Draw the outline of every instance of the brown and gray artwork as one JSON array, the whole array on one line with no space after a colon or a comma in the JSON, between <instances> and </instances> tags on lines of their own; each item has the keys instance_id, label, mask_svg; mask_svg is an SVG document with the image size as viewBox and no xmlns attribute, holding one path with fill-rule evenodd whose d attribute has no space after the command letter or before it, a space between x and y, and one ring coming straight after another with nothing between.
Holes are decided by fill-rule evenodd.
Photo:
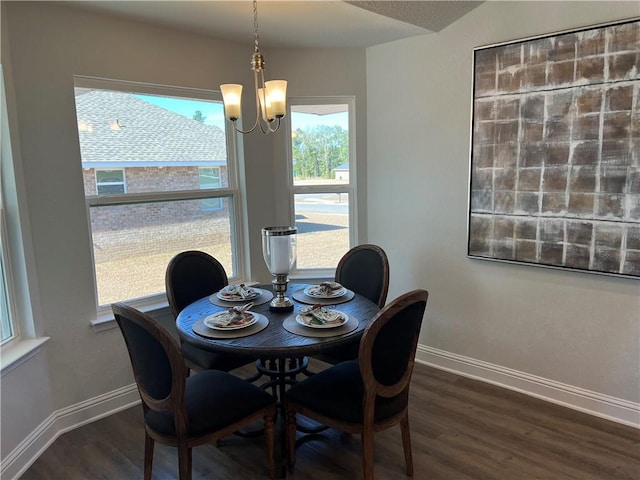
<instances>
[{"instance_id":1,"label":"brown and gray artwork","mask_svg":"<svg viewBox=\"0 0 640 480\"><path fill-rule=\"evenodd\" d=\"M640 20L474 50L474 96L468 255L475 257L514 261L630 276L640 276Z\"/></svg>"}]
</instances>

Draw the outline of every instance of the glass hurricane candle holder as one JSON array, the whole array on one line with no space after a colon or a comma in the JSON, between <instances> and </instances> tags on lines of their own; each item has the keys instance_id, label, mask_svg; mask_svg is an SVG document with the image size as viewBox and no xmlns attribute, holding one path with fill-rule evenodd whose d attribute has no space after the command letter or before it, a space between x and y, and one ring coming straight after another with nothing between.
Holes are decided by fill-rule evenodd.
<instances>
[{"instance_id":1,"label":"glass hurricane candle holder","mask_svg":"<svg viewBox=\"0 0 640 480\"><path fill-rule=\"evenodd\" d=\"M264 227L262 230L262 242L263 256L266 264L273 277L272 280L273 290L275 295L269 306L270 309L276 311L288 311L293 310L293 304L290 299L285 296L288 283L288 277L296 260L296 248L297 228L288 226L280 226L276 227Z\"/></svg>"}]
</instances>

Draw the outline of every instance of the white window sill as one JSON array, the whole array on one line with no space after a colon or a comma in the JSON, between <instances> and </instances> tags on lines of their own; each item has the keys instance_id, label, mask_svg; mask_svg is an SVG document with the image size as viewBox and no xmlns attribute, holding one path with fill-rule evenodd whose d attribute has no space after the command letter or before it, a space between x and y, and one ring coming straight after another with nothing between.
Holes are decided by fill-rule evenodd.
<instances>
[{"instance_id":1,"label":"white window sill","mask_svg":"<svg viewBox=\"0 0 640 480\"><path fill-rule=\"evenodd\" d=\"M2 376L11 371L34 356L40 351L43 344L48 341L50 337L42 337L34 339L18 340L10 345L0 349L0 370Z\"/></svg>"},{"instance_id":2,"label":"white window sill","mask_svg":"<svg viewBox=\"0 0 640 480\"><path fill-rule=\"evenodd\" d=\"M99 315L96 319L91 321L90 323L93 328L95 333L101 332L107 330L117 327L113 314L104 313L106 314Z\"/></svg>"},{"instance_id":3,"label":"white window sill","mask_svg":"<svg viewBox=\"0 0 640 480\"><path fill-rule=\"evenodd\" d=\"M91 321L90 323L93 328L95 333L97 333L115 328L117 328L117 324L110 308L109 309L99 313L96 319ZM144 313L154 312L168 307L167 301L158 301L160 302L146 303L137 305L133 303L129 304Z\"/></svg>"}]
</instances>

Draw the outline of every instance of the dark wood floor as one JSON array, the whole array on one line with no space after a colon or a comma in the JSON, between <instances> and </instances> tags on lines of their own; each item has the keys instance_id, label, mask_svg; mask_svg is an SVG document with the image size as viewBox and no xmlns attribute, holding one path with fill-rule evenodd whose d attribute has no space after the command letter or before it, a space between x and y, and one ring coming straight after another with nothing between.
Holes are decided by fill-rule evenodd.
<instances>
[{"instance_id":1,"label":"dark wood floor","mask_svg":"<svg viewBox=\"0 0 640 480\"><path fill-rule=\"evenodd\" d=\"M415 474L417 480L511 480L550 479L602 480L615 479L640 480L640 430L618 424L558 406L501 388L416 364L411 391L410 413ZM22 480L141 479L143 460L143 430L141 407L137 406L62 435L25 473ZM328 429L321 440L305 442L299 448L295 474L286 475L291 480L361 479L360 440L358 436L346 436ZM265 479L265 457L262 438L247 439L231 435L217 447L208 445L195 448L193 455L194 479ZM375 475L377 480L405 478L399 426L376 435ZM177 477L177 459L173 448L156 445L154 464L154 479L172 479Z\"/></svg>"}]
</instances>

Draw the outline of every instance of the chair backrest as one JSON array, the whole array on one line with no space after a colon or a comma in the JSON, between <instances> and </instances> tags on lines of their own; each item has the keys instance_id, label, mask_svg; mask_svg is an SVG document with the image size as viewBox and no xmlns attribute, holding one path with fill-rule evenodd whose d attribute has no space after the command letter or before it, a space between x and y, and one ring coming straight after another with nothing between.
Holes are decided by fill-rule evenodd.
<instances>
[{"instance_id":1,"label":"chair backrest","mask_svg":"<svg viewBox=\"0 0 640 480\"><path fill-rule=\"evenodd\" d=\"M385 252L380 246L369 244L363 244L350 249L341 259L336 267L335 280L347 288L369 299L382 308L386 301L389 284L389 262Z\"/></svg>"},{"instance_id":2,"label":"chair backrest","mask_svg":"<svg viewBox=\"0 0 640 480\"><path fill-rule=\"evenodd\" d=\"M217 292L228 284L228 278L224 268L220 262L212 256L202 251L186 251L178 254L171 259L166 270L165 283L167 298L174 318L188 305L199 299Z\"/></svg>"},{"instance_id":3,"label":"chair backrest","mask_svg":"<svg viewBox=\"0 0 640 480\"><path fill-rule=\"evenodd\" d=\"M184 410L183 401L187 371L177 342L164 327L159 324L151 317L124 303L115 303L111 305L117 323L123 335L131 362L135 379L145 410L150 409L158 411L172 411L176 418L181 417L180 412Z\"/></svg>"},{"instance_id":4,"label":"chair backrest","mask_svg":"<svg viewBox=\"0 0 640 480\"><path fill-rule=\"evenodd\" d=\"M377 314L364 331L360 344L358 360L365 388L365 419L373 419L375 400L376 396L389 397L404 396L408 399L409 384L413 369L419 334L427 304L428 292L424 290L413 290L393 300Z\"/></svg>"}]
</instances>

